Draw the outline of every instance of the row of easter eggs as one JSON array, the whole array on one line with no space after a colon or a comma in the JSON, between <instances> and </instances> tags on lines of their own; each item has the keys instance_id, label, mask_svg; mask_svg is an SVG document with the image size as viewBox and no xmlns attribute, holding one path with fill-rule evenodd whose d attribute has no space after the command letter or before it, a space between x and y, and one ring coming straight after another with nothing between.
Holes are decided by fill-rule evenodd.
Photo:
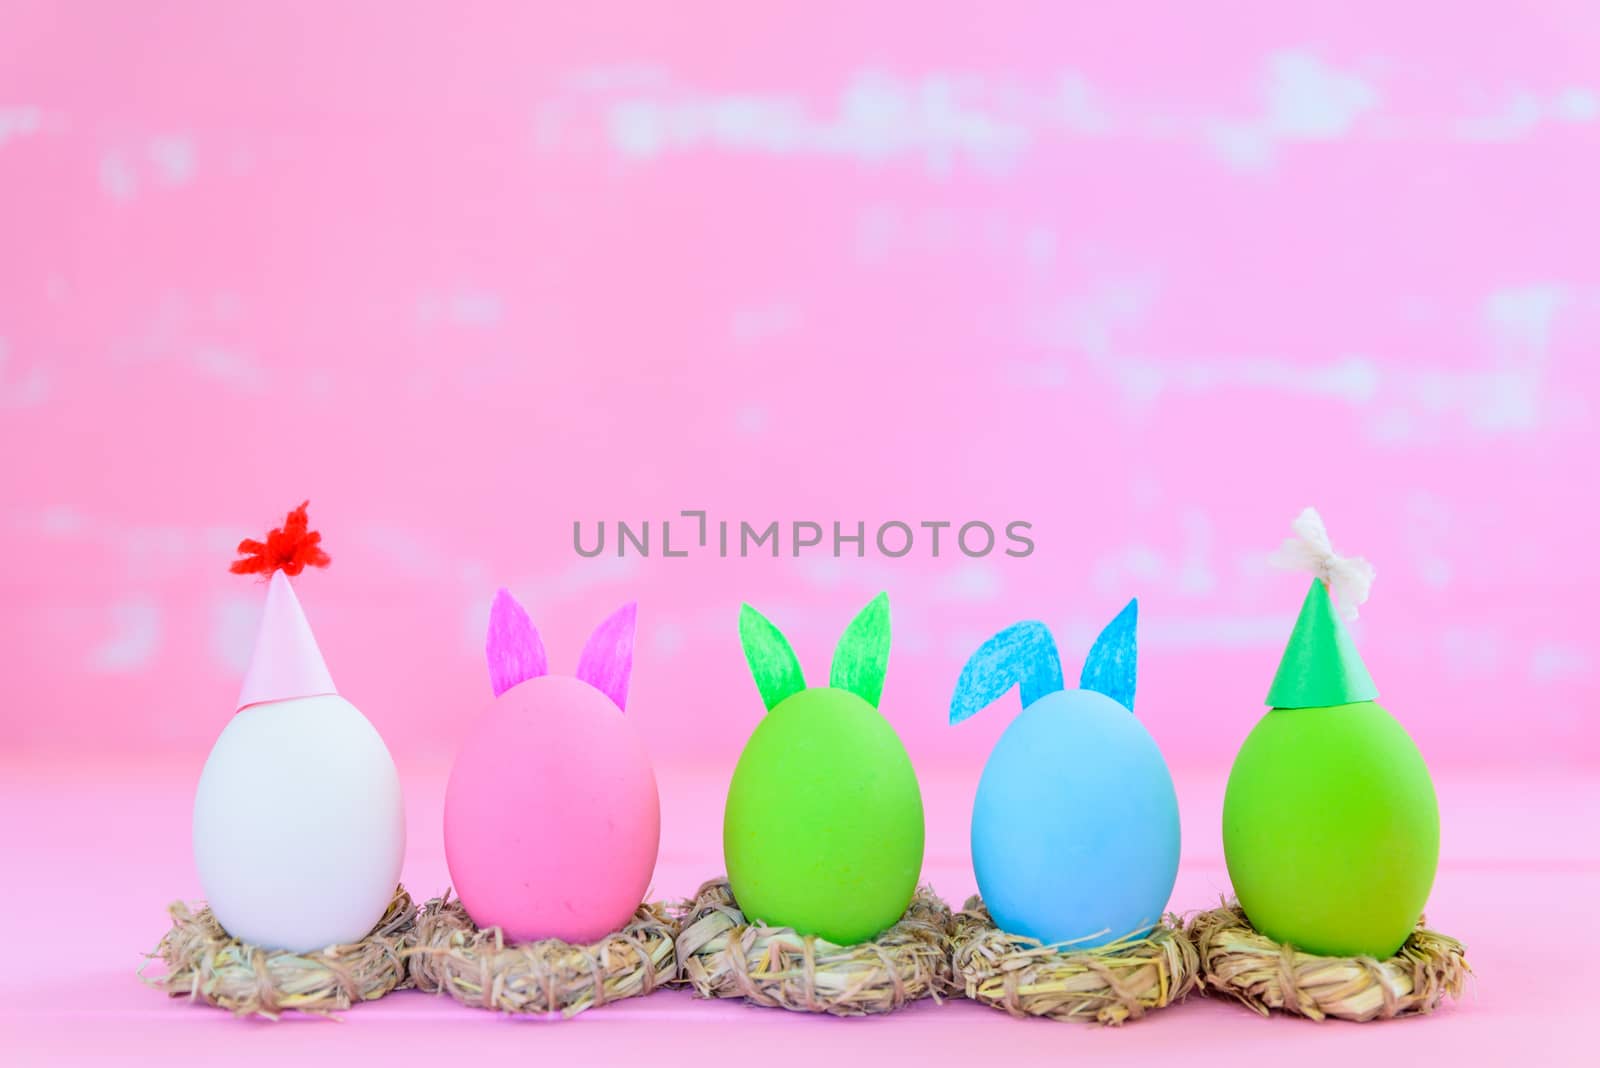
<instances>
[{"instance_id":1,"label":"row of easter eggs","mask_svg":"<svg viewBox=\"0 0 1600 1068\"><path fill-rule=\"evenodd\" d=\"M505 589L491 606L487 654L494 699L461 746L447 788L443 832L454 891L479 927L500 926L509 940L592 940L624 926L650 885L659 842L659 800L649 754L625 716L637 613L629 604L602 623L583 648L575 675L552 674L537 628ZM1068 687L1052 635L1042 623L1020 623L995 635L968 660L953 691L950 722L961 722L1017 686L1023 707L987 759L973 808L970 843L977 882L996 924L1014 934L1086 947L1147 932L1165 912L1179 862L1179 810L1163 753L1132 713L1136 678L1136 602L1131 602L1100 634L1073 689ZM405 830L398 774L380 736L358 710L338 696L287 577L271 574L267 611L241 702L203 769L194 811L195 858L211 909L228 933L252 944L303 951L362 938L385 910L400 874ZM925 826L918 779L897 734L877 709L889 655L889 599L881 594L849 624L835 651L827 687L807 687L794 651L776 625L745 605L737 629L766 712L743 751L729 784L724 823L724 855L734 896L748 917L847 944L869 940L901 918L921 874ZM1315 952L1391 956L1414 926L1432 884L1437 852L1437 813L1427 769L1402 727L1368 696L1335 686L1321 705L1290 702L1268 713L1247 740L1229 780L1224 820L1227 863L1245 911L1265 934ZM1317 653L1295 652L1303 626L1349 643L1320 583L1314 581L1283 671L1319 671Z\"/></svg>"}]
</instances>

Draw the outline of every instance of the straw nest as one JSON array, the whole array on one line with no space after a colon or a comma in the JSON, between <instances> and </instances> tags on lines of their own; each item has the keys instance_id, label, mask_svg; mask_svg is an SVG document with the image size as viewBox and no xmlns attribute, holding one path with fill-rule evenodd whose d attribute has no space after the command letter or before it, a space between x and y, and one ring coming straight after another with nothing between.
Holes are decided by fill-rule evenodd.
<instances>
[{"instance_id":1,"label":"straw nest","mask_svg":"<svg viewBox=\"0 0 1600 1068\"><path fill-rule=\"evenodd\" d=\"M387 910L373 931L360 941L308 953L264 949L235 940L223 930L209 908L194 909L182 902L173 902L168 910L174 924L146 960L162 959L168 970L161 977L140 976L145 982L169 994L223 1008L241 1016L258 1016L275 1019L286 1010L328 1015L408 985L404 955L412 935L416 909L406 889L398 886Z\"/></svg>"},{"instance_id":2,"label":"straw nest","mask_svg":"<svg viewBox=\"0 0 1600 1068\"><path fill-rule=\"evenodd\" d=\"M1381 962L1369 957L1340 958L1314 955L1280 944L1255 931L1237 902L1225 902L1221 907L1196 915L1187 930L1197 947L1206 984L1266 1015L1272 1008L1321 1020L1329 1016L1358 1022L1433 1012L1447 995L1459 999L1470 971L1461 942L1425 928L1422 920L1394 957Z\"/></svg>"},{"instance_id":3,"label":"straw nest","mask_svg":"<svg viewBox=\"0 0 1600 1068\"><path fill-rule=\"evenodd\" d=\"M955 974L964 987L965 996L1018 1017L1041 1017L1117 1025L1182 999L1197 983L1198 961L1196 951L1179 924L1170 918L1147 933L1088 949L1042 945L1038 940L1005 933L996 927L980 898L974 895L954 918L952 942Z\"/></svg>"},{"instance_id":4,"label":"straw nest","mask_svg":"<svg viewBox=\"0 0 1600 1068\"><path fill-rule=\"evenodd\" d=\"M411 980L420 991L447 992L462 1004L516 1014L559 1014L569 1018L591 1008L624 999L646 995L668 982L677 973L674 941L678 928L675 917L661 904L643 904L623 929L590 944L574 945L558 939L507 944L499 927L479 930L458 901L451 901L448 890L444 898L427 901L417 921L413 945L409 950Z\"/></svg>"},{"instance_id":5,"label":"straw nest","mask_svg":"<svg viewBox=\"0 0 1600 1068\"><path fill-rule=\"evenodd\" d=\"M845 947L788 928L748 925L724 877L703 884L690 904L677 945L683 981L702 998L743 998L753 1004L796 1011L848 1016L888 1013L925 996L938 1000L952 989L949 950L950 909L928 887L919 887L904 917L873 941Z\"/></svg>"}]
</instances>

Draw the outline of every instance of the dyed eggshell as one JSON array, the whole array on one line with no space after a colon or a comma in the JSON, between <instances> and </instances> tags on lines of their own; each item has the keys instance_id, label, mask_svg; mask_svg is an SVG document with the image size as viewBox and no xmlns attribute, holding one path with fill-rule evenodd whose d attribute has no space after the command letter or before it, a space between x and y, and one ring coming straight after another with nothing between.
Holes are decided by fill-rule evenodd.
<instances>
[{"instance_id":1,"label":"dyed eggshell","mask_svg":"<svg viewBox=\"0 0 1600 1068\"><path fill-rule=\"evenodd\" d=\"M1436 796L1429 773L1415 744L1398 721L1376 703L1370 701L1336 706L1271 710L1254 727L1237 756L1227 784L1223 815L1223 837L1227 865L1239 902L1258 932L1313 954L1391 958L1412 931L1427 901L1437 866L1439 828Z\"/></svg>"},{"instance_id":2,"label":"dyed eggshell","mask_svg":"<svg viewBox=\"0 0 1600 1068\"><path fill-rule=\"evenodd\" d=\"M733 895L748 919L816 935L841 946L869 940L901 919L915 891L923 859L924 823L921 795L913 767L895 731L882 715L854 692L817 687L791 695L767 713L748 741L734 772L725 809L724 852Z\"/></svg>"},{"instance_id":3,"label":"dyed eggshell","mask_svg":"<svg viewBox=\"0 0 1600 1068\"><path fill-rule=\"evenodd\" d=\"M511 942L558 938L571 942L590 942L624 927L645 897L652 877L659 844L659 803L654 771L643 743L618 706L591 685L572 677L542 676L519 683L494 700L470 732L459 753L447 787L444 818L446 858L455 892L478 927L499 926Z\"/></svg>"},{"instance_id":4,"label":"dyed eggshell","mask_svg":"<svg viewBox=\"0 0 1600 1068\"><path fill-rule=\"evenodd\" d=\"M304 952L359 940L369 933L386 912L399 880L406 841L403 801L396 768L379 734L356 708L338 695L323 695L254 705L237 712L222 731L202 771L195 799L193 829L195 863L208 904L222 927L236 938L258 946Z\"/></svg>"},{"instance_id":5,"label":"dyed eggshell","mask_svg":"<svg viewBox=\"0 0 1600 1068\"><path fill-rule=\"evenodd\" d=\"M1000 737L982 773L973 810L971 843L975 872L983 898L998 928L1050 944L1068 941L1087 948L1133 934L1160 921L1175 882L1180 850L1179 812L1170 773L1154 740L1131 711L1099 692L1078 690L1050 692L1023 710Z\"/></svg>"}]
</instances>

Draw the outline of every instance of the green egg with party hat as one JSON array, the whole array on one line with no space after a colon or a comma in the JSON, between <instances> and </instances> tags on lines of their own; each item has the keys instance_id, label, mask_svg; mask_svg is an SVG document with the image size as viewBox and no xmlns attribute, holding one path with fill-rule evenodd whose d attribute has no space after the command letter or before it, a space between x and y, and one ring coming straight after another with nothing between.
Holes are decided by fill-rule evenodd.
<instances>
[{"instance_id":1,"label":"green egg with party hat","mask_svg":"<svg viewBox=\"0 0 1600 1068\"><path fill-rule=\"evenodd\" d=\"M1295 524L1312 548L1285 544L1325 574L1313 579L1267 698L1269 710L1244 741L1228 779L1223 814L1224 855L1235 892L1253 927L1273 940L1319 955L1387 959L1397 952L1418 923L1436 875L1440 821L1433 783L1418 748L1399 721L1377 702L1378 692L1328 591L1327 578L1355 569L1353 602L1363 599L1372 574L1368 564L1334 557L1319 517L1309 508Z\"/></svg>"},{"instance_id":2,"label":"green egg with party hat","mask_svg":"<svg viewBox=\"0 0 1600 1068\"><path fill-rule=\"evenodd\" d=\"M785 636L753 607L742 606L740 640L767 711L741 754L731 781L725 809L724 852L732 895L747 918L773 926L785 926L843 946L868 941L901 919L913 896L921 870L925 833L921 795L915 772L896 732L877 709L887 668L890 634L888 596L880 594L850 624L835 651L828 686L807 688L797 659Z\"/></svg>"}]
</instances>

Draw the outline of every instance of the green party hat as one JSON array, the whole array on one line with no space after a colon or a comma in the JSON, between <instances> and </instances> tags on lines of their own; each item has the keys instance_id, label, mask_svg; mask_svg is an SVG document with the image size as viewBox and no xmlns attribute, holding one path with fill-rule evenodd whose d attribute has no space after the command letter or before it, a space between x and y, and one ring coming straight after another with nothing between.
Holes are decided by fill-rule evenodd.
<instances>
[{"instance_id":1,"label":"green party hat","mask_svg":"<svg viewBox=\"0 0 1600 1068\"><path fill-rule=\"evenodd\" d=\"M1266 700L1268 707L1287 709L1330 706L1373 700L1377 697L1377 689L1347 629L1335 610L1323 580L1313 579Z\"/></svg>"}]
</instances>

